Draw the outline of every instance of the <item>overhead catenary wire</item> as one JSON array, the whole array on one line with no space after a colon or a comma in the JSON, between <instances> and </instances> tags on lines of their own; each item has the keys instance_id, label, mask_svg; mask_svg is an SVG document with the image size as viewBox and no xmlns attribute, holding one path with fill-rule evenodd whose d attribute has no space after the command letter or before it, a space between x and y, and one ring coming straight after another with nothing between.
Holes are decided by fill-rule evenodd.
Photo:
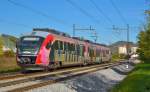
<instances>
[{"instance_id":1,"label":"overhead catenary wire","mask_svg":"<svg viewBox=\"0 0 150 92\"><path fill-rule=\"evenodd\" d=\"M119 9L113 1L114 0L109 0L112 5L120 17L124 24L128 24L125 18Z\"/></svg>"},{"instance_id":2,"label":"overhead catenary wire","mask_svg":"<svg viewBox=\"0 0 150 92\"><path fill-rule=\"evenodd\" d=\"M14 21L10 21L9 19L9 21L4 19L0 19L0 22L3 22L8 24L15 25L20 27L29 28L29 29L34 28L30 26L25 24L19 23Z\"/></svg>"},{"instance_id":3,"label":"overhead catenary wire","mask_svg":"<svg viewBox=\"0 0 150 92\"><path fill-rule=\"evenodd\" d=\"M101 13L109 23L112 24L112 22L108 15L104 13L100 7L100 6L97 5L94 1L95 0L89 0L98 11L100 15Z\"/></svg>"},{"instance_id":4,"label":"overhead catenary wire","mask_svg":"<svg viewBox=\"0 0 150 92\"><path fill-rule=\"evenodd\" d=\"M76 3L70 0L66 0L67 2L77 9L83 14L93 21L93 22L100 23L100 21L94 18L95 17L82 8Z\"/></svg>"},{"instance_id":5,"label":"overhead catenary wire","mask_svg":"<svg viewBox=\"0 0 150 92\"><path fill-rule=\"evenodd\" d=\"M71 25L67 22L57 18L53 16L47 14L43 12L30 7L24 4L19 3L13 0L7 0L7 1L16 6L21 7L36 14L37 14L49 19L50 20L63 25L68 26L70 27Z\"/></svg>"}]
</instances>

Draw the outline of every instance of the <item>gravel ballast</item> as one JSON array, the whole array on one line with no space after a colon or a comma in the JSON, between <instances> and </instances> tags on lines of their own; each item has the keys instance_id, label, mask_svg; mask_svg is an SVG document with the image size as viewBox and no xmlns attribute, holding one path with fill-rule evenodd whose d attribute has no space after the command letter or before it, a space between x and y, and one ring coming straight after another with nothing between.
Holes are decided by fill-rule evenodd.
<instances>
[{"instance_id":1,"label":"gravel ballast","mask_svg":"<svg viewBox=\"0 0 150 92\"><path fill-rule=\"evenodd\" d=\"M133 65L126 63L124 63L124 64L116 66L115 66L111 68L106 69L95 72L80 76L64 81L49 85L35 89L33 89L27 92L107 92L115 85L121 81L127 76L128 72L130 72L134 67Z\"/></svg>"}]
</instances>

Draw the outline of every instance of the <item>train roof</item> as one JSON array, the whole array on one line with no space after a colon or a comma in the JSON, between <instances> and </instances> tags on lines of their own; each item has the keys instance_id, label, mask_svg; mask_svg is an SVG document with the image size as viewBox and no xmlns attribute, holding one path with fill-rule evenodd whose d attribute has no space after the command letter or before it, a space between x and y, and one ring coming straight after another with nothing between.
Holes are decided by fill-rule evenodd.
<instances>
[{"instance_id":1,"label":"train roof","mask_svg":"<svg viewBox=\"0 0 150 92\"><path fill-rule=\"evenodd\" d=\"M33 31L40 31L47 32L58 35L65 36L66 37L70 37L70 35L66 33L58 31L54 29L44 28L34 28Z\"/></svg>"},{"instance_id":2,"label":"train roof","mask_svg":"<svg viewBox=\"0 0 150 92\"><path fill-rule=\"evenodd\" d=\"M105 47L107 47L107 45L93 42L93 41L86 39L85 39L78 37L72 37L66 33L58 31L54 29L44 28L35 28L34 27L33 32L46 32L57 35L61 37L63 37L61 36L65 37L76 40L89 43L90 44L97 45Z\"/></svg>"}]
</instances>

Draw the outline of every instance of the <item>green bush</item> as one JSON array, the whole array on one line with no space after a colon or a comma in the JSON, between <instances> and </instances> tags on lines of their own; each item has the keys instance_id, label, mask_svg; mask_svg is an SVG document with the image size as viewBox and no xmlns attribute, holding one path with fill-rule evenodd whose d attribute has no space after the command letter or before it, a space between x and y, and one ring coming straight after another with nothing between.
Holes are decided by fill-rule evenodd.
<instances>
[{"instance_id":1,"label":"green bush","mask_svg":"<svg viewBox=\"0 0 150 92\"><path fill-rule=\"evenodd\" d=\"M144 30L141 32L140 33L138 37L139 41L138 42L139 47L138 51L137 51L140 57L140 59L146 63L150 63L150 15L149 18L147 25L146 25Z\"/></svg>"},{"instance_id":2,"label":"green bush","mask_svg":"<svg viewBox=\"0 0 150 92\"><path fill-rule=\"evenodd\" d=\"M116 53L112 54L112 59L113 61L117 61L121 59L126 59L126 55L125 54L121 54Z\"/></svg>"},{"instance_id":3,"label":"green bush","mask_svg":"<svg viewBox=\"0 0 150 92\"><path fill-rule=\"evenodd\" d=\"M15 55L15 53L11 50L7 51L5 51L4 54L5 57L14 57Z\"/></svg>"},{"instance_id":4,"label":"green bush","mask_svg":"<svg viewBox=\"0 0 150 92\"><path fill-rule=\"evenodd\" d=\"M3 46L2 45L2 40L0 36L0 56L4 55L3 54L3 49L2 51Z\"/></svg>"}]
</instances>

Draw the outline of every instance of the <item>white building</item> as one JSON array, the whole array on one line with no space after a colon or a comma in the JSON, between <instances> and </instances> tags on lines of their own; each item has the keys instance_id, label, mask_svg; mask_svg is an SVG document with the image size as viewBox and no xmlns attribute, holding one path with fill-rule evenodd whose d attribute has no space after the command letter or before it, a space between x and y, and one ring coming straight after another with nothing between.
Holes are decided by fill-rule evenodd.
<instances>
[{"instance_id":1,"label":"white building","mask_svg":"<svg viewBox=\"0 0 150 92\"><path fill-rule=\"evenodd\" d=\"M5 46L3 46L2 49L5 53L5 51L10 51L11 49Z\"/></svg>"},{"instance_id":2,"label":"white building","mask_svg":"<svg viewBox=\"0 0 150 92\"><path fill-rule=\"evenodd\" d=\"M121 54L127 54L127 49L126 45L122 45L124 46L118 46L118 53ZM133 54L137 52L138 47L136 46L130 46L129 48L130 54Z\"/></svg>"},{"instance_id":3,"label":"white building","mask_svg":"<svg viewBox=\"0 0 150 92\"><path fill-rule=\"evenodd\" d=\"M126 46L119 46L118 49L118 53L121 54L127 54L127 50Z\"/></svg>"},{"instance_id":4,"label":"white building","mask_svg":"<svg viewBox=\"0 0 150 92\"><path fill-rule=\"evenodd\" d=\"M15 54L16 52L16 48L11 49L11 48L4 46L2 48L3 52L12 50Z\"/></svg>"},{"instance_id":5,"label":"white building","mask_svg":"<svg viewBox=\"0 0 150 92\"><path fill-rule=\"evenodd\" d=\"M132 47L131 48L131 53L136 53L138 48L139 47L134 46Z\"/></svg>"}]
</instances>

